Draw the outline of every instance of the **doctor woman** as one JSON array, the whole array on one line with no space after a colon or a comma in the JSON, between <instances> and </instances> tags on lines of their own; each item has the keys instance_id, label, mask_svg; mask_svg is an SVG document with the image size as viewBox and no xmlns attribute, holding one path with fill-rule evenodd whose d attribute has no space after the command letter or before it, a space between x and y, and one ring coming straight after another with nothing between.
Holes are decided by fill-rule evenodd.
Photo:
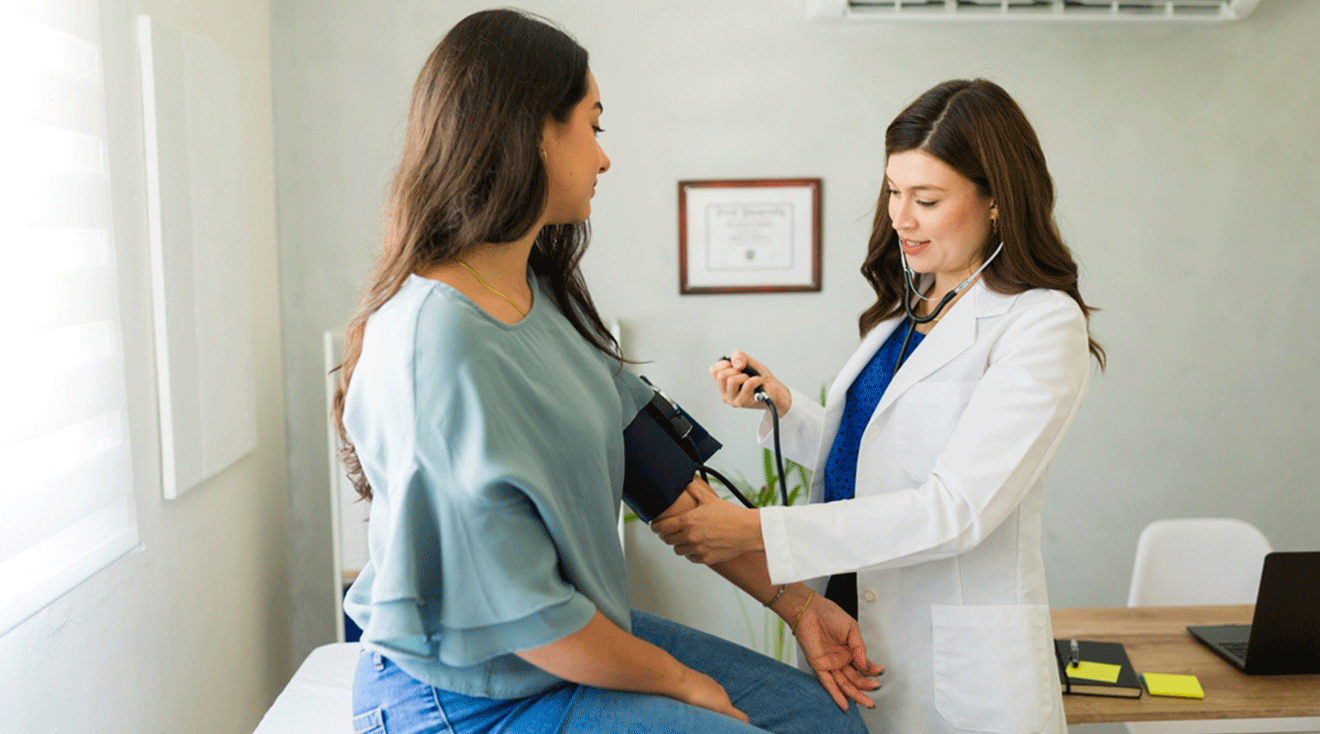
<instances>
[{"instance_id":1,"label":"doctor woman","mask_svg":"<svg viewBox=\"0 0 1320 734\"><path fill-rule=\"evenodd\" d=\"M689 488L697 507L653 526L678 553L707 564L750 553L764 553L770 582L800 589L804 580L856 616L870 655L888 665L883 687L872 693L876 706L863 714L873 731L892 732L1065 733L1041 550L1041 510L1049 468L1086 392L1092 356L1103 368L1104 350L1088 335L1088 307L1078 291L1076 266L1055 225L1053 185L1036 135L1018 105L1002 88L983 79L934 86L900 114L887 129L885 179L862 272L877 295L859 319L862 342L830 388L825 407L780 382L766 366L739 351L710 367L724 402L741 408L763 408L753 394L762 387L782 413L783 453L814 470L808 506L751 510L721 500L700 484ZM768 440L769 415L759 432ZM740 371L750 364L759 378Z\"/></svg>"}]
</instances>

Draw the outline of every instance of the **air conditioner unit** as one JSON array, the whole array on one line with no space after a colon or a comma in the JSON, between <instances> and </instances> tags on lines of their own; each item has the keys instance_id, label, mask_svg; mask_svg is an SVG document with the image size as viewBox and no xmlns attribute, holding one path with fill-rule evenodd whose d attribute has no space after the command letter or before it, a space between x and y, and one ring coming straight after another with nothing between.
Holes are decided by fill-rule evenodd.
<instances>
[{"instance_id":1,"label":"air conditioner unit","mask_svg":"<svg viewBox=\"0 0 1320 734\"><path fill-rule=\"evenodd\" d=\"M1086 22L1223 22L1243 19L1251 13L1261 0L806 0L808 18L812 20L831 20L893 22L908 21L1063 21Z\"/></svg>"}]
</instances>

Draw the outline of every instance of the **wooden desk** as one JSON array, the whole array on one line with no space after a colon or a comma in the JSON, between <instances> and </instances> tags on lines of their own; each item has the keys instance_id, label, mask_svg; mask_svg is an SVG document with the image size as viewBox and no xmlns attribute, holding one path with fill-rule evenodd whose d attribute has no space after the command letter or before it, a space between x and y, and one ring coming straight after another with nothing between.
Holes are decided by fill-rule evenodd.
<instances>
[{"instance_id":1,"label":"wooden desk","mask_svg":"<svg viewBox=\"0 0 1320 734\"><path fill-rule=\"evenodd\" d=\"M1145 693L1140 699L1067 695L1063 696L1068 724L1193 719L1320 717L1320 674L1303 675L1249 676L1235 669L1187 633L1186 625L1209 624L1251 624L1253 605L1234 606L1055 609L1051 611L1055 637L1122 642L1137 672L1196 674L1207 696L1201 700L1151 696Z\"/></svg>"}]
</instances>

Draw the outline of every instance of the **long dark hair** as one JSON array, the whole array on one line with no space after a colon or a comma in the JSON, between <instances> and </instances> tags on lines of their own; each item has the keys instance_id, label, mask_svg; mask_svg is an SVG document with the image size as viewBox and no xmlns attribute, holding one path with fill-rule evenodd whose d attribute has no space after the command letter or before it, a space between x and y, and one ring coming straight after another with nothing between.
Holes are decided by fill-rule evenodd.
<instances>
[{"instance_id":1,"label":"long dark hair","mask_svg":"<svg viewBox=\"0 0 1320 734\"><path fill-rule=\"evenodd\" d=\"M563 123L588 92L588 53L569 36L542 19L516 10L490 10L472 14L455 25L432 51L414 85L401 161L387 198L382 249L361 302L348 327L332 412L341 441L340 457L358 493L368 501L373 493L343 425L344 397L361 352L367 319L398 291L409 275L452 260L483 243L507 243L523 237L537 223L548 195L548 176L539 150L543 126L550 118ZM619 357L618 345L598 315L579 268L590 235L587 223L543 226L528 258L531 269L547 287L551 298L582 337L602 352Z\"/></svg>"},{"instance_id":2,"label":"long dark hair","mask_svg":"<svg viewBox=\"0 0 1320 734\"><path fill-rule=\"evenodd\" d=\"M1004 249L982 273L988 288L1008 295L1039 287L1063 291L1075 300L1088 320L1093 309L1084 302L1078 289L1078 269L1053 220L1054 188L1038 138L1022 110L1004 89L989 81L980 79L945 81L920 96L896 117L886 130L886 157L917 149L937 158L975 184L980 194L994 199L998 213L998 237L992 232L982 247L981 261L986 262L1002 239ZM859 329L863 336L877 324L903 311L904 286L898 239L889 216L889 186L881 188L866 258L860 270L876 293L876 301L859 317ZM1106 360L1104 348L1088 335L1089 350L1103 370Z\"/></svg>"}]
</instances>

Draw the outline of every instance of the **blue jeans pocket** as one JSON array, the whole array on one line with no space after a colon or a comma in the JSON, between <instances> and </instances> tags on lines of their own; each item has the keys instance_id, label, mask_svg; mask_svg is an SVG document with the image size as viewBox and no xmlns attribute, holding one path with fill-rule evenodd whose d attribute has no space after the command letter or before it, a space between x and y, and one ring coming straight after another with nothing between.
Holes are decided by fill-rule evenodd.
<instances>
[{"instance_id":1,"label":"blue jeans pocket","mask_svg":"<svg viewBox=\"0 0 1320 734\"><path fill-rule=\"evenodd\" d=\"M386 730L383 723L382 713L380 707L358 715L353 717L353 728L354 734L386 734Z\"/></svg>"}]
</instances>

